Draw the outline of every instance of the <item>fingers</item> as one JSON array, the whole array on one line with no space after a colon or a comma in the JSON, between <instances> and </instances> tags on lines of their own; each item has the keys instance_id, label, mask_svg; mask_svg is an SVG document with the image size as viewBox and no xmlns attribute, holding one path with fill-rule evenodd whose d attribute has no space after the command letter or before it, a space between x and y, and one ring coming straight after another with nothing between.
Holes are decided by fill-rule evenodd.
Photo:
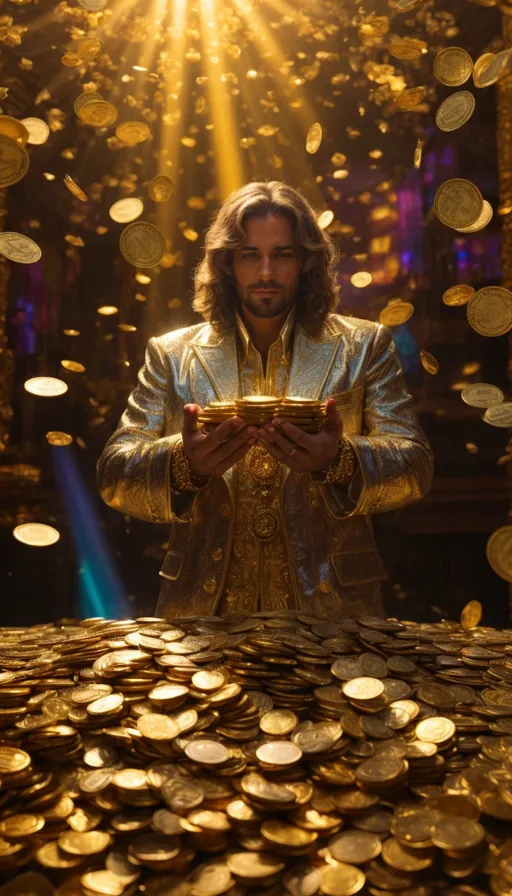
<instances>
[{"instance_id":1,"label":"fingers","mask_svg":"<svg viewBox=\"0 0 512 896\"><path fill-rule=\"evenodd\" d=\"M261 440L269 454L290 468L293 472L302 472L309 467L305 464L306 453L297 447L292 445L292 443L288 443L289 447L285 450L278 445L277 442L271 441L263 435L260 435ZM289 453L295 449L295 453L291 457Z\"/></svg>"},{"instance_id":2,"label":"fingers","mask_svg":"<svg viewBox=\"0 0 512 896\"><path fill-rule=\"evenodd\" d=\"M311 436L293 425L285 422L280 423L276 418L275 425L271 424L263 428L263 432L269 439L275 442L288 454L294 446L306 451L311 450L315 444Z\"/></svg>"},{"instance_id":3,"label":"fingers","mask_svg":"<svg viewBox=\"0 0 512 896\"><path fill-rule=\"evenodd\" d=\"M221 445L235 437L239 440L238 445L240 442L240 434L244 431L245 423L241 417L235 417L223 422L204 438L201 443L195 450L196 455L198 459L203 460L218 449Z\"/></svg>"},{"instance_id":4,"label":"fingers","mask_svg":"<svg viewBox=\"0 0 512 896\"><path fill-rule=\"evenodd\" d=\"M198 416L201 411L200 405L195 404L188 404L184 406L183 429L183 434L186 435L194 433L198 430L199 426L198 421Z\"/></svg>"},{"instance_id":5,"label":"fingers","mask_svg":"<svg viewBox=\"0 0 512 896\"><path fill-rule=\"evenodd\" d=\"M341 416L338 412L335 398L329 398L326 403L326 419L323 425L324 431L333 432L337 431L341 437L343 429L343 422Z\"/></svg>"}]
</instances>

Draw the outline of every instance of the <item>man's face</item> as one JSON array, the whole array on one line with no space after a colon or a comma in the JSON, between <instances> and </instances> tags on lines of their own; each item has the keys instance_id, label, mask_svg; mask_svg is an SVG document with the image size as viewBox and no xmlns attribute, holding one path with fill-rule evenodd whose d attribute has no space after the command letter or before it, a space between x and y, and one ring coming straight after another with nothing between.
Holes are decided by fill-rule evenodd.
<instances>
[{"instance_id":1,"label":"man's face","mask_svg":"<svg viewBox=\"0 0 512 896\"><path fill-rule=\"evenodd\" d=\"M293 305L297 297L300 274L300 263L299 254L296 247L291 223L282 215L270 215L266 217L248 217L244 225L246 236L243 246L235 250L233 265L237 292L242 308L258 318L270 318L280 316Z\"/></svg>"}]
</instances>

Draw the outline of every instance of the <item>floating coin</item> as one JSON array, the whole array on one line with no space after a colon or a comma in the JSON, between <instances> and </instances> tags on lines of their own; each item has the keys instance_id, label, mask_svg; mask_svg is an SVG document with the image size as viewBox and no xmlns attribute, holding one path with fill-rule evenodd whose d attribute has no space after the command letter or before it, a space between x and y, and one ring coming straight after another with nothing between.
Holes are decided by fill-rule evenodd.
<instances>
[{"instance_id":1,"label":"floating coin","mask_svg":"<svg viewBox=\"0 0 512 896\"><path fill-rule=\"evenodd\" d=\"M81 201L86 202L88 201L88 197L85 193L71 177L70 175L66 174L64 178L64 183L68 190L77 198Z\"/></svg>"},{"instance_id":2,"label":"floating coin","mask_svg":"<svg viewBox=\"0 0 512 896\"><path fill-rule=\"evenodd\" d=\"M309 129L306 139L306 149L309 154L313 154L317 152L321 144L323 135L322 127L320 123L316 122Z\"/></svg>"},{"instance_id":3,"label":"floating coin","mask_svg":"<svg viewBox=\"0 0 512 896\"><path fill-rule=\"evenodd\" d=\"M467 317L472 328L481 335L492 337L503 335L512 328L512 294L507 289L497 286L488 286L477 291L470 301L467 307Z\"/></svg>"},{"instance_id":4,"label":"floating coin","mask_svg":"<svg viewBox=\"0 0 512 896\"><path fill-rule=\"evenodd\" d=\"M118 111L114 105L103 100L96 100L88 102L80 108L79 116L83 122L94 127L102 128L114 124L118 116Z\"/></svg>"},{"instance_id":5,"label":"floating coin","mask_svg":"<svg viewBox=\"0 0 512 896\"><path fill-rule=\"evenodd\" d=\"M468 227L461 228L457 228L458 232L467 233L471 233L479 231L485 228L492 219L493 215L493 211L492 207L488 201L484 199L484 203L482 211L476 222Z\"/></svg>"},{"instance_id":6,"label":"floating coin","mask_svg":"<svg viewBox=\"0 0 512 896\"><path fill-rule=\"evenodd\" d=\"M429 373L433 375L437 374L439 370L439 363L435 357L431 353L422 350L420 353L420 357L421 363L425 370Z\"/></svg>"},{"instance_id":7,"label":"floating coin","mask_svg":"<svg viewBox=\"0 0 512 896\"><path fill-rule=\"evenodd\" d=\"M41 257L42 253L40 247L30 238L15 232L0 232L0 253L10 260L19 263L29 264L37 262Z\"/></svg>"},{"instance_id":8,"label":"floating coin","mask_svg":"<svg viewBox=\"0 0 512 896\"><path fill-rule=\"evenodd\" d=\"M487 409L482 419L487 423L494 426L502 428L508 428L512 427L512 402L502 402L501 404L493 406Z\"/></svg>"},{"instance_id":9,"label":"floating coin","mask_svg":"<svg viewBox=\"0 0 512 896\"><path fill-rule=\"evenodd\" d=\"M151 131L149 127L146 123L139 121L128 121L120 124L116 127L116 136L127 145L134 146L150 138L151 136Z\"/></svg>"},{"instance_id":10,"label":"floating coin","mask_svg":"<svg viewBox=\"0 0 512 896\"><path fill-rule=\"evenodd\" d=\"M443 295L443 302L449 306L458 306L466 304L475 294L475 290L471 285L461 284L449 288Z\"/></svg>"},{"instance_id":11,"label":"floating coin","mask_svg":"<svg viewBox=\"0 0 512 896\"><path fill-rule=\"evenodd\" d=\"M469 54L463 49L459 47L446 47L438 53L434 61L433 69L436 79L447 86L454 87L464 84L469 78L473 69L473 63Z\"/></svg>"},{"instance_id":12,"label":"floating coin","mask_svg":"<svg viewBox=\"0 0 512 896\"><path fill-rule=\"evenodd\" d=\"M65 360L61 360L61 366L70 371L78 373L82 373L85 372L85 366L79 362L63 359Z\"/></svg>"},{"instance_id":13,"label":"floating coin","mask_svg":"<svg viewBox=\"0 0 512 896\"><path fill-rule=\"evenodd\" d=\"M29 157L25 147L5 134L0 132L0 157L2 163L0 169L0 187L8 187L20 181L26 173L29 167Z\"/></svg>"},{"instance_id":14,"label":"floating coin","mask_svg":"<svg viewBox=\"0 0 512 896\"><path fill-rule=\"evenodd\" d=\"M408 321L414 312L414 307L411 303L400 300L391 304L382 309L379 316L379 322L386 326L398 326Z\"/></svg>"},{"instance_id":15,"label":"floating coin","mask_svg":"<svg viewBox=\"0 0 512 896\"><path fill-rule=\"evenodd\" d=\"M388 46L388 51L393 57L404 60L411 61L418 58L423 54L427 52L428 48L427 44L423 41L416 38L408 37L394 39Z\"/></svg>"},{"instance_id":16,"label":"floating coin","mask_svg":"<svg viewBox=\"0 0 512 896\"><path fill-rule=\"evenodd\" d=\"M54 446L67 446L73 443L73 437L69 434L63 432L57 431L51 431L46 434L46 438L49 443Z\"/></svg>"},{"instance_id":17,"label":"floating coin","mask_svg":"<svg viewBox=\"0 0 512 896\"><path fill-rule=\"evenodd\" d=\"M482 604L478 601L474 600L466 604L461 613L461 617L460 621L461 627L464 631L467 631L478 626L482 616Z\"/></svg>"},{"instance_id":18,"label":"floating coin","mask_svg":"<svg viewBox=\"0 0 512 896\"><path fill-rule=\"evenodd\" d=\"M317 220L317 224L319 228L323 230L327 228L331 224L334 219L334 212L331 210L327 210L320 214Z\"/></svg>"},{"instance_id":19,"label":"floating coin","mask_svg":"<svg viewBox=\"0 0 512 896\"><path fill-rule=\"evenodd\" d=\"M75 113L80 117L80 112L83 107L87 104L95 101L102 100L102 96L97 93L88 91L79 95L74 102L74 109Z\"/></svg>"},{"instance_id":20,"label":"floating coin","mask_svg":"<svg viewBox=\"0 0 512 896\"><path fill-rule=\"evenodd\" d=\"M508 525L497 529L490 537L487 542L486 549L486 554L488 561L495 573L506 581L512 582L512 525Z\"/></svg>"},{"instance_id":21,"label":"floating coin","mask_svg":"<svg viewBox=\"0 0 512 896\"><path fill-rule=\"evenodd\" d=\"M12 139L23 147L27 144L29 135L26 127L21 121L13 117L6 115L0 115L0 134L3 134Z\"/></svg>"},{"instance_id":22,"label":"floating coin","mask_svg":"<svg viewBox=\"0 0 512 896\"><path fill-rule=\"evenodd\" d=\"M480 77L491 61L494 57L494 54L491 52L485 52L475 61L473 69L473 79L474 85L478 88L482 86L487 86L480 84Z\"/></svg>"},{"instance_id":23,"label":"floating coin","mask_svg":"<svg viewBox=\"0 0 512 896\"><path fill-rule=\"evenodd\" d=\"M478 68L478 75L475 75L474 82L476 87L488 87L497 82L505 73L509 71L512 63L512 54L511 49L507 48L481 63Z\"/></svg>"},{"instance_id":24,"label":"floating coin","mask_svg":"<svg viewBox=\"0 0 512 896\"><path fill-rule=\"evenodd\" d=\"M500 404L504 399L504 395L501 389L493 385L485 383L474 383L462 389L461 396L462 400L469 405L481 408L488 408L492 406Z\"/></svg>"},{"instance_id":25,"label":"floating coin","mask_svg":"<svg viewBox=\"0 0 512 896\"><path fill-rule=\"evenodd\" d=\"M436 123L439 128L444 131L450 131L455 130L463 126L471 117L475 108L476 102L473 94L468 91L457 91L442 102L436 113Z\"/></svg>"},{"instance_id":26,"label":"floating coin","mask_svg":"<svg viewBox=\"0 0 512 896\"><path fill-rule=\"evenodd\" d=\"M425 87L421 86L410 88L402 92L395 100L395 104L398 109L402 111L409 111L419 104L425 99L427 92Z\"/></svg>"},{"instance_id":27,"label":"floating coin","mask_svg":"<svg viewBox=\"0 0 512 896\"><path fill-rule=\"evenodd\" d=\"M89 11L93 12L97 12L103 10L107 5L108 0L78 0L81 6Z\"/></svg>"},{"instance_id":28,"label":"floating coin","mask_svg":"<svg viewBox=\"0 0 512 896\"><path fill-rule=\"evenodd\" d=\"M77 42L76 51L77 55L84 61L91 61L99 56L103 51L103 45L100 40L92 38L85 38Z\"/></svg>"},{"instance_id":29,"label":"floating coin","mask_svg":"<svg viewBox=\"0 0 512 896\"><path fill-rule=\"evenodd\" d=\"M397 7L397 12L407 12L411 11L420 6L423 0L398 0Z\"/></svg>"},{"instance_id":30,"label":"floating coin","mask_svg":"<svg viewBox=\"0 0 512 896\"><path fill-rule=\"evenodd\" d=\"M465 227L475 223L481 213L483 205L483 199L477 187L469 181L462 178L453 178L444 182L437 190L434 200L434 211L437 217L445 224L455 229L459 227Z\"/></svg>"},{"instance_id":31,"label":"floating coin","mask_svg":"<svg viewBox=\"0 0 512 896\"><path fill-rule=\"evenodd\" d=\"M13 535L18 541L31 546L46 547L56 543L60 538L60 533L54 528L46 524L38 523L23 523L13 529Z\"/></svg>"},{"instance_id":32,"label":"floating coin","mask_svg":"<svg viewBox=\"0 0 512 896\"><path fill-rule=\"evenodd\" d=\"M163 202L168 200L172 195L175 189L175 185L171 178L166 175L156 175L150 182L148 186L148 194L151 199L156 202Z\"/></svg>"},{"instance_id":33,"label":"floating coin","mask_svg":"<svg viewBox=\"0 0 512 896\"><path fill-rule=\"evenodd\" d=\"M140 216L144 207L142 201L134 196L116 201L110 208L109 213L110 217L117 223L128 223L133 221Z\"/></svg>"},{"instance_id":34,"label":"floating coin","mask_svg":"<svg viewBox=\"0 0 512 896\"><path fill-rule=\"evenodd\" d=\"M47 141L50 134L50 128L42 119L35 117L30 117L21 119L21 124L23 124L27 131L28 135L28 143L34 145L42 145Z\"/></svg>"},{"instance_id":35,"label":"floating coin","mask_svg":"<svg viewBox=\"0 0 512 896\"><path fill-rule=\"evenodd\" d=\"M147 222L136 222L128 225L122 232L120 239L120 249L127 261L137 267L151 267L157 265L163 257L166 251L165 238L157 227Z\"/></svg>"}]
</instances>

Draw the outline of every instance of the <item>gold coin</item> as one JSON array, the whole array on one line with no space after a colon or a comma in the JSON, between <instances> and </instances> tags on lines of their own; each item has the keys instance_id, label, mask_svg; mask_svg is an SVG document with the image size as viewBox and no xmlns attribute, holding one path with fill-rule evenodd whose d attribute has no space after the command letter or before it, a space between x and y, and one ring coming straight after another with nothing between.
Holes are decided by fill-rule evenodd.
<instances>
[{"instance_id":1,"label":"gold coin","mask_svg":"<svg viewBox=\"0 0 512 896\"><path fill-rule=\"evenodd\" d=\"M302 750L297 744L286 741L274 741L262 745L256 751L256 756L259 761L265 764L276 766L289 766L294 764L300 760L302 756Z\"/></svg>"},{"instance_id":2,"label":"gold coin","mask_svg":"<svg viewBox=\"0 0 512 896\"><path fill-rule=\"evenodd\" d=\"M20 181L26 173L29 167L29 157L25 147L5 134L0 132L0 157L1 161L0 172L0 187L5 187L10 186Z\"/></svg>"},{"instance_id":3,"label":"gold coin","mask_svg":"<svg viewBox=\"0 0 512 896\"><path fill-rule=\"evenodd\" d=\"M390 327L400 325L408 321L414 312L414 307L410 302L400 301L388 304L380 313L379 318L379 322L384 325Z\"/></svg>"},{"instance_id":4,"label":"gold coin","mask_svg":"<svg viewBox=\"0 0 512 896\"><path fill-rule=\"evenodd\" d=\"M97 869L83 874L80 878L80 883L83 888L82 892L86 892L95 896L121 896L126 889L126 879L119 877L112 872L106 869Z\"/></svg>"},{"instance_id":5,"label":"gold coin","mask_svg":"<svg viewBox=\"0 0 512 896\"><path fill-rule=\"evenodd\" d=\"M25 125L19 120L13 117L5 115L0 115L0 133L10 138L25 148L29 138L29 134Z\"/></svg>"},{"instance_id":6,"label":"gold coin","mask_svg":"<svg viewBox=\"0 0 512 896\"><path fill-rule=\"evenodd\" d=\"M137 267L152 267L158 264L164 256L166 249L165 238L157 227L147 222L135 222L127 226L122 232L120 238L120 248L123 255L128 262Z\"/></svg>"},{"instance_id":7,"label":"gold coin","mask_svg":"<svg viewBox=\"0 0 512 896\"><path fill-rule=\"evenodd\" d=\"M475 86L480 87L487 87L496 83L505 73L509 72L512 64L512 49L508 48L494 55L479 66L478 71L478 76L474 80Z\"/></svg>"},{"instance_id":8,"label":"gold coin","mask_svg":"<svg viewBox=\"0 0 512 896\"><path fill-rule=\"evenodd\" d=\"M149 127L146 123L139 121L127 121L117 125L115 133L119 140L130 146L135 146L140 143L145 141L151 137L151 131Z\"/></svg>"},{"instance_id":9,"label":"gold coin","mask_svg":"<svg viewBox=\"0 0 512 896\"><path fill-rule=\"evenodd\" d=\"M14 840L32 836L42 830L45 824L45 818L40 814L34 814L26 813L12 815L5 819L0 821L0 834L4 836L8 839Z\"/></svg>"},{"instance_id":10,"label":"gold coin","mask_svg":"<svg viewBox=\"0 0 512 896\"><path fill-rule=\"evenodd\" d=\"M436 823L431 838L434 845L442 849L459 850L472 849L479 845L484 838L485 834L484 828L479 822L467 818L453 817L449 816Z\"/></svg>"},{"instance_id":11,"label":"gold coin","mask_svg":"<svg viewBox=\"0 0 512 896\"><path fill-rule=\"evenodd\" d=\"M486 554L488 562L496 574L506 581L512 582L512 525L508 525L497 529L490 537L487 542L486 549Z\"/></svg>"},{"instance_id":12,"label":"gold coin","mask_svg":"<svg viewBox=\"0 0 512 896\"><path fill-rule=\"evenodd\" d=\"M338 862L344 862L357 865L372 861L380 855L382 848L381 840L377 835L369 832L350 830L336 835L328 842L328 849L331 856Z\"/></svg>"},{"instance_id":13,"label":"gold coin","mask_svg":"<svg viewBox=\"0 0 512 896\"><path fill-rule=\"evenodd\" d=\"M180 730L176 722L170 717L163 714L149 712L141 716L137 721L137 727L142 735L152 740L163 741L169 741L179 736Z\"/></svg>"},{"instance_id":14,"label":"gold coin","mask_svg":"<svg viewBox=\"0 0 512 896\"><path fill-rule=\"evenodd\" d=\"M323 230L330 226L330 225L334 219L334 212L331 210L327 210L322 212L317 219L317 224L320 229Z\"/></svg>"},{"instance_id":15,"label":"gold coin","mask_svg":"<svg viewBox=\"0 0 512 896\"><path fill-rule=\"evenodd\" d=\"M317 152L322 142L323 132L321 124L316 122L309 129L306 139L306 149L309 154L313 154Z\"/></svg>"},{"instance_id":16,"label":"gold coin","mask_svg":"<svg viewBox=\"0 0 512 896\"><path fill-rule=\"evenodd\" d=\"M461 395L462 400L469 405L481 408L488 408L501 403L504 399L504 395L501 389L493 385L485 383L474 383L462 390Z\"/></svg>"},{"instance_id":17,"label":"gold coin","mask_svg":"<svg viewBox=\"0 0 512 896\"><path fill-rule=\"evenodd\" d=\"M357 700L372 700L384 693L384 684L378 679L367 677L358 677L346 682L342 686L342 692L346 697Z\"/></svg>"},{"instance_id":18,"label":"gold coin","mask_svg":"<svg viewBox=\"0 0 512 896\"><path fill-rule=\"evenodd\" d=\"M81 189L71 177L70 175L66 174L64 178L64 183L67 188L75 197L84 202L88 202L88 198L84 191Z\"/></svg>"},{"instance_id":19,"label":"gold coin","mask_svg":"<svg viewBox=\"0 0 512 896\"><path fill-rule=\"evenodd\" d=\"M35 858L44 867L58 869L69 869L80 865L83 860L82 855L71 855L60 849L58 843L54 840L46 843L38 848L35 854Z\"/></svg>"},{"instance_id":20,"label":"gold coin","mask_svg":"<svg viewBox=\"0 0 512 896\"><path fill-rule=\"evenodd\" d=\"M283 877L283 884L287 891L292 896L314 896L318 891L321 880L321 874L319 869L310 865L303 867L293 867L286 871Z\"/></svg>"},{"instance_id":21,"label":"gold coin","mask_svg":"<svg viewBox=\"0 0 512 896\"><path fill-rule=\"evenodd\" d=\"M388 52L394 57L403 60L411 61L418 58L428 51L428 46L425 42L416 38L408 37L402 38L397 38L390 43L388 47Z\"/></svg>"},{"instance_id":22,"label":"gold coin","mask_svg":"<svg viewBox=\"0 0 512 896\"><path fill-rule=\"evenodd\" d=\"M26 752L16 747L8 746L0 746L0 775L6 775L18 773L28 768L31 763L31 756Z\"/></svg>"},{"instance_id":23,"label":"gold coin","mask_svg":"<svg viewBox=\"0 0 512 896\"><path fill-rule=\"evenodd\" d=\"M70 360L61 360L61 366L70 371L78 373L83 373L86 369L84 365L78 362Z\"/></svg>"},{"instance_id":24,"label":"gold coin","mask_svg":"<svg viewBox=\"0 0 512 896\"><path fill-rule=\"evenodd\" d=\"M42 253L40 247L30 238L22 234L14 232L0 232L0 254L12 261L19 263L29 264L37 262L41 257Z\"/></svg>"},{"instance_id":25,"label":"gold coin","mask_svg":"<svg viewBox=\"0 0 512 896\"><path fill-rule=\"evenodd\" d=\"M305 830L295 825L275 819L270 820L266 820L261 824L260 831L262 835L271 845L283 848L289 847L293 849L299 849L310 846L318 839L318 833Z\"/></svg>"},{"instance_id":26,"label":"gold coin","mask_svg":"<svg viewBox=\"0 0 512 896\"><path fill-rule=\"evenodd\" d=\"M483 209L479 217L476 222L468 227L461 228L457 228L458 232L467 233L471 233L479 231L485 228L492 219L493 215L493 211L492 207L488 201L484 199Z\"/></svg>"},{"instance_id":27,"label":"gold coin","mask_svg":"<svg viewBox=\"0 0 512 896\"><path fill-rule=\"evenodd\" d=\"M82 832L70 831L61 834L57 841L59 846L64 852L72 855L81 856L95 855L104 851L110 845L112 838L106 831L94 831Z\"/></svg>"},{"instance_id":28,"label":"gold coin","mask_svg":"<svg viewBox=\"0 0 512 896\"><path fill-rule=\"evenodd\" d=\"M418 86L416 87L410 88L402 92L395 100L395 104L398 109L402 111L408 111L412 109L424 100L427 94L426 88L422 86Z\"/></svg>"},{"instance_id":29,"label":"gold coin","mask_svg":"<svg viewBox=\"0 0 512 896\"><path fill-rule=\"evenodd\" d=\"M411 11L420 6L423 0L398 0L397 7L396 7L398 12L407 12Z\"/></svg>"},{"instance_id":30,"label":"gold coin","mask_svg":"<svg viewBox=\"0 0 512 896\"><path fill-rule=\"evenodd\" d=\"M110 217L117 223L130 223L140 216L144 207L142 202L140 199L133 197L129 197L117 201L110 207L109 212Z\"/></svg>"},{"instance_id":31,"label":"gold coin","mask_svg":"<svg viewBox=\"0 0 512 896\"><path fill-rule=\"evenodd\" d=\"M148 188L148 194L151 199L156 202L163 202L168 200L172 195L175 189L175 185L171 178L166 175L156 175L150 182Z\"/></svg>"},{"instance_id":32,"label":"gold coin","mask_svg":"<svg viewBox=\"0 0 512 896\"><path fill-rule=\"evenodd\" d=\"M191 893L195 896L220 896L232 887L233 881L229 867L226 863L219 859L207 863L195 869L190 879L192 886Z\"/></svg>"},{"instance_id":33,"label":"gold coin","mask_svg":"<svg viewBox=\"0 0 512 896\"><path fill-rule=\"evenodd\" d=\"M265 713L260 717L259 724L262 731L267 734L283 736L290 733L296 728L299 722L298 716L290 710L272 710Z\"/></svg>"},{"instance_id":34,"label":"gold coin","mask_svg":"<svg viewBox=\"0 0 512 896\"><path fill-rule=\"evenodd\" d=\"M463 630L468 631L476 627L480 622L482 615L482 606L480 602L476 600L473 600L466 604L461 613L460 624Z\"/></svg>"},{"instance_id":35,"label":"gold coin","mask_svg":"<svg viewBox=\"0 0 512 896\"><path fill-rule=\"evenodd\" d=\"M76 49L77 56L84 61L91 61L97 58L103 51L103 45L100 40L92 38L86 38L79 41L78 42Z\"/></svg>"},{"instance_id":36,"label":"gold coin","mask_svg":"<svg viewBox=\"0 0 512 896\"><path fill-rule=\"evenodd\" d=\"M69 434L63 432L57 431L51 431L46 434L46 438L49 443L54 446L67 446L73 443L73 437Z\"/></svg>"},{"instance_id":37,"label":"gold coin","mask_svg":"<svg viewBox=\"0 0 512 896\"><path fill-rule=\"evenodd\" d=\"M328 867L321 876L320 892L328 896L353 896L363 888L366 878L364 873L358 867L345 863L340 863L332 867Z\"/></svg>"},{"instance_id":38,"label":"gold coin","mask_svg":"<svg viewBox=\"0 0 512 896\"><path fill-rule=\"evenodd\" d=\"M115 123L118 117L118 110L114 105L106 101L95 99L93 102L89 101L81 107L78 115L83 122L94 127L101 128L109 126Z\"/></svg>"},{"instance_id":39,"label":"gold coin","mask_svg":"<svg viewBox=\"0 0 512 896\"><path fill-rule=\"evenodd\" d=\"M470 226L477 220L481 213L483 205L483 199L477 187L468 180L461 178L453 178L444 182L437 190L434 200L434 211L437 217L445 224L453 228Z\"/></svg>"},{"instance_id":40,"label":"gold coin","mask_svg":"<svg viewBox=\"0 0 512 896\"><path fill-rule=\"evenodd\" d=\"M189 759L204 765L212 766L221 765L228 761L231 755L229 750L222 744L217 741L206 739L190 741L185 748L185 753Z\"/></svg>"},{"instance_id":41,"label":"gold coin","mask_svg":"<svg viewBox=\"0 0 512 896\"><path fill-rule=\"evenodd\" d=\"M100 94L93 92L84 92L78 96L74 102L74 110L76 115L80 117L80 112L83 107L89 103L103 100Z\"/></svg>"},{"instance_id":42,"label":"gold coin","mask_svg":"<svg viewBox=\"0 0 512 896\"><path fill-rule=\"evenodd\" d=\"M430 743L439 744L448 741L455 733L456 729L454 723L449 719L439 716L434 718L428 718L421 721L416 725L415 732L416 737L422 741L426 741Z\"/></svg>"},{"instance_id":43,"label":"gold coin","mask_svg":"<svg viewBox=\"0 0 512 896\"><path fill-rule=\"evenodd\" d=\"M481 86L479 82L480 77L481 73L485 70L487 66L494 57L494 54L491 52L485 52L477 59L474 65L473 72L473 80L474 84L477 88Z\"/></svg>"},{"instance_id":44,"label":"gold coin","mask_svg":"<svg viewBox=\"0 0 512 896\"><path fill-rule=\"evenodd\" d=\"M285 868L285 863L276 856L262 852L256 851L233 852L227 856L227 864L230 871L234 876L242 880L247 879L257 881L273 876L281 872Z\"/></svg>"},{"instance_id":45,"label":"gold coin","mask_svg":"<svg viewBox=\"0 0 512 896\"><path fill-rule=\"evenodd\" d=\"M102 697L92 702L87 705L87 712L92 716L109 714L117 712L122 707L124 700L123 694L110 694L110 695Z\"/></svg>"},{"instance_id":46,"label":"gold coin","mask_svg":"<svg viewBox=\"0 0 512 896\"><path fill-rule=\"evenodd\" d=\"M433 375L437 374L439 370L439 363L435 357L431 353L422 350L420 353L420 357L421 363L424 369L429 373Z\"/></svg>"},{"instance_id":47,"label":"gold coin","mask_svg":"<svg viewBox=\"0 0 512 896\"><path fill-rule=\"evenodd\" d=\"M468 121L471 117L475 108L476 102L473 94L468 91L457 91L442 102L436 113L436 123L439 128L444 131L450 131L458 129Z\"/></svg>"},{"instance_id":48,"label":"gold coin","mask_svg":"<svg viewBox=\"0 0 512 896\"><path fill-rule=\"evenodd\" d=\"M382 859L387 865L404 873L411 872L417 872L428 869L433 863L435 851L431 849L413 849L402 844L395 837L390 837L384 842L382 850Z\"/></svg>"},{"instance_id":49,"label":"gold coin","mask_svg":"<svg viewBox=\"0 0 512 896\"><path fill-rule=\"evenodd\" d=\"M507 289L497 286L491 286L480 289L472 298L467 307L467 317L472 328L481 335L492 337L506 334L512 327L512 294Z\"/></svg>"},{"instance_id":50,"label":"gold coin","mask_svg":"<svg viewBox=\"0 0 512 896\"><path fill-rule=\"evenodd\" d=\"M473 70L473 63L470 55L463 49L459 47L446 47L438 53L434 61L433 69L436 79L447 86L453 87L460 86L468 80Z\"/></svg>"},{"instance_id":51,"label":"gold coin","mask_svg":"<svg viewBox=\"0 0 512 896\"><path fill-rule=\"evenodd\" d=\"M50 129L46 123L42 119L35 117L29 117L21 120L21 124L23 124L27 131L28 135L28 144L41 145L47 141L50 134Z\"/></svg>"},{"instance_id":52,"label":"gold coin","mask_svg":"<svg viewBox=\"0 0 512 896\"><path fill-rule=\"evenodd\" d=\"M498 405L493 406L487 409L482 419L487 423L494 426L502 428L510 428L512 425L512 402L503 402Z\"/></svg>"},{"instance_id":53,"label":"gold coin","mask_svg":"<svg viewBox=\"0 0 512 896\"><path fill-rule=\"evenodd\" d=\"M449 288L443 295L443 302L449 306L458 306L466 304L475 294L475 290L472 286L465 284L460 284Z\"/></svg>"}]
</instances>

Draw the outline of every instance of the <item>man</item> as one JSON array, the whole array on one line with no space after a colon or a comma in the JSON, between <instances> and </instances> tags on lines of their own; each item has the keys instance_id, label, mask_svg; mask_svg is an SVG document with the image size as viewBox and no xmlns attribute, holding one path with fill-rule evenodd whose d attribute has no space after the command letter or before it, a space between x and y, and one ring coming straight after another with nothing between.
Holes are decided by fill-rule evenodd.
<instances>
[{"instance_id":1,"label":"man","mask_svg":"<svg viewBox=\"0 0 512 896\"><path fill-rule=\"evenodd\" d=\"M168 548L160 573L163 579L156 614L165 617L290 609L337 618L383 613L380 582L387 577L373 539L370 513L394 509L421 498L431 486L432 454L414 413L389 329L375 323L334 314L338 290L336 279L337 248L331 238L317 226L314 211L302 196L286 184L274 181L248 184L227 198L206 235L205 256L195 272L194 308L208 321L150 339L137 385L128 400L128 406L98 461L98 485L104 502L123 513L156 523L172 523ZM242 418L232 417L207 434L197 422L201 409L214 400L227 401L250 394L287 395L326 400L327 421L319 434L309 434L277 418L265 427L248 426Z\"/></svg>"}]
</instances>

